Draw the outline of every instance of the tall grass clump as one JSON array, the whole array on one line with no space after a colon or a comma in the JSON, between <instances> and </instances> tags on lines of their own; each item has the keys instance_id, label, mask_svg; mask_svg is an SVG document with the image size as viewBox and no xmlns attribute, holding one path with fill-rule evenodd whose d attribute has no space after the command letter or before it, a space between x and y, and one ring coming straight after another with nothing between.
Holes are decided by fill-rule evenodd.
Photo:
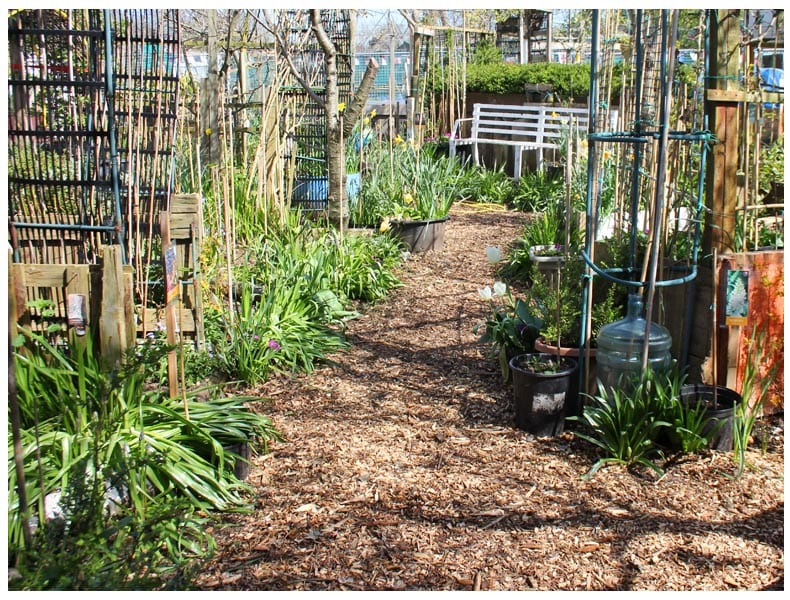
<instances>
[{"instance_id":1,"label":"tall grass clump","mask_svg":"<svg viewBox=\"0 0 790 600\"><path fill-rule=\"evenodd\" d=\"M214 542L206 531L208 510L242 510L248 502L248 487L235 477L234 468L242 458L228 448L246 442L265 452L269 441L280 438L269 419L250 410L242 398L215 396L199 403L194 396L170 398L159 387L146 384L146 364L131 350L120 367L105 367L91 343L65 350L54 347L43 338L27 332L27 344L14 353L15 395L19 408L19 425L26 506L20 506L14 448L9 434L8 497L8 553L20 576L13 585L19 589L136 589L186 586L195 566L212 552ZM169 348L161 346L161 359Z\"/></svg>"}]
</instances>

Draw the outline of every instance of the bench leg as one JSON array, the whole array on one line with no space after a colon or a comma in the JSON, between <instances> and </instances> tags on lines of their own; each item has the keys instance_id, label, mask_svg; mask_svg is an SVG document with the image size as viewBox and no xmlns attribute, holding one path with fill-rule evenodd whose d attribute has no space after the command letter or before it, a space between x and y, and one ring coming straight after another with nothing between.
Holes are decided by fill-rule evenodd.
<instances>
[{"instance_id":1,"label":"bench leg","mask_svg":"<svg viewBox=\"0 0 790 600\"><path fill-rule=\"evenodd\" d=\"M475 165L478 166L480 165L478 144L474 142L473 149L473 156Z\"/></svg>"},{"instance_id":2,"label":"bench leg","mask_svg":"<svg viewBox=\"0 0 790 600\"><path fill-rule=\"evenodd\" d=\"M514 179L517 183L520 179L522 164L522 156L523 148L520 146L515 146L514 161Z\"/></svg>"},{"instance_id":3,"label":"bench leg","mask_svg":"<svg viewBox=\"0 0 790 600\"><path fill-rule=\"evenodd\" d=\"M544 149L540 148L537 153L537 170L542 172L543 170L543 150Z\"/></svg>"}]
</instances>

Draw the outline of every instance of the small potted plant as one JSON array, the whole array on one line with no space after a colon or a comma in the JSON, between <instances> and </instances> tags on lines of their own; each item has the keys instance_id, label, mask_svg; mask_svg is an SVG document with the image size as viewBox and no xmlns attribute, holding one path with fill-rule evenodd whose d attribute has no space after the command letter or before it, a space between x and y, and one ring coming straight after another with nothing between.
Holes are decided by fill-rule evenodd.
<instances>
[{"instance_id":1,"label":"small potted plant","mask_svg":"<svg viewBox=\"0 0 790 600\"><path fill-rule=\"evenodd\" d=\"M488 344L502 372L503 381L507 382L510 378L509 360L518 355L534 350L534 342L542 323L536 319L523 299L515 298L510 288L504 282L496 281L492 287L486 286L479 291L480 298L489 303L490 311L485 323L475 329L477 333L484 331L478 341Z\"/></svg>"},{"instance_id":2,"label":"small potted plant","mask_svg":"<svg viewBox=\"0 0 790 600\"><path fill-rule=\"evenodd\" d=\"M516 426L537 436L555 436L563 432L565 417L576 403L573 397L573 381L578 365L575 359L544 353L529 353L513 357L509 364L513 378L513 389L516 418Z\"/></svg>"},{"instance_id":3,"label":"small potted plant","mask_svg":"<svg viewBox=\"0 0 790 600\"><path fill-rule=\"evenodd\" d=\"M491 312L484 325L484 333L479 340L490 344L502 370L503 378L506 382L512 375L517 426L535 435L550 436L559 434L563 429L563 422L568 411L567 406L574 389L573 381L577 366L575 359L534 352L534 341L543 323L534 316L525 300L515 298L508 285L498 280L492 287L486 286L479 290L480 297L489 303Z\"/></svg>"}]
</instances>

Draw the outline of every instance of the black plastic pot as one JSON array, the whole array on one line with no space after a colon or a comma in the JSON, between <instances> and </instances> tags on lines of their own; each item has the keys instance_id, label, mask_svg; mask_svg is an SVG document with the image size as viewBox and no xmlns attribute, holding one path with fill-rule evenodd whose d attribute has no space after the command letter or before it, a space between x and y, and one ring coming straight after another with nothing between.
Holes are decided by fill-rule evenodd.
<instances>
[{"instance_id":1,"label":"black plastic pot","mask_svg":"<svg viewBox=\"0 0 790 600\"><path fill-rule=\"evenodd\" d=\"M556 357L543 353L538 354L525 354L514 357L509 363L513 379L513 388L517 427L539 437L554 436L559 435L564 430L564 422L568 408L575 406L576 399L571 397L574 389L574 380L578 365L577 361L571 358L563 357L558 369L554 372L548 373L536 372L528 368L524 361L529 357L538 356L545 359L556 361Z\"/></svg>"},{"instance_id":2,"label":"black plastic pot","mask_svg":"<svg viewBox=\"0 0 790 600\"><path fill-rule=\"evenodd\" d=\"M733 421L735 408L742 400L741 395L731 389L721 386L715 386L703 384L688 384L681 387L680 396L682 402L688 406L695 406L702 402L706 406L705 417L708 421L703 430L703 436L708 439L708 448L724 451L731 451L733 447Z\"/></svg>"},{"instance_id":3,"label":"black plastic pot","mask_svg":"<svg viewBox=\"0 0 790 600\"><path fill-rule=\"evenodd\" d=\"M447 222L450 217L445 217L440 219L428 220L392 221L391 226L393 234L397 236L405 247L411 252L423 252L429 250L440 250L443 246L446 221Z\"/></svg>"}]
</instances>

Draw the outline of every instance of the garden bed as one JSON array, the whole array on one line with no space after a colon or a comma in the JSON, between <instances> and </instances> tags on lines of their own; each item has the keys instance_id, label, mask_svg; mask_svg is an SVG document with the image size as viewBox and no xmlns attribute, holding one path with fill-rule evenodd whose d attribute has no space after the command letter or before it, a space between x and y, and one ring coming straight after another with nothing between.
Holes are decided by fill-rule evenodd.
<instances>
[{"instance_id":1,"label":"garden bed","mask_svg":"<svg viewBox=\"0 0 790 600\"><path fill-rule=\"evenodd\" d=\"M485 319L486 307L477 290L493 280L493 267L486 261L486 245L505 246L520 234L523 214L504 212L481 212L459 205L452 211L443 251L412 255L400 275L405 285L348 327L353 349L336 357L337 365L304 376L272 379L254 392L273 401L259 405L287 438L268 455L254 458L249 480L256 494L252 513L226 516L213 530L218 546L216 556L197 579L199 589L234 590L528 590L743 590L784 589L783 416L777 414L755 428L758 439L747 454L752 468L735 481L729 477L736 469L731 454L716 452L683 458L659 480L650 473L634 474L617 467L605 467L589 480L581 479L598 457L591 445L566 430L559 438L536 439L515 427L511 388L502 384L498 365L487 356L473 329Z\"/></svg>"}]
</instances>

